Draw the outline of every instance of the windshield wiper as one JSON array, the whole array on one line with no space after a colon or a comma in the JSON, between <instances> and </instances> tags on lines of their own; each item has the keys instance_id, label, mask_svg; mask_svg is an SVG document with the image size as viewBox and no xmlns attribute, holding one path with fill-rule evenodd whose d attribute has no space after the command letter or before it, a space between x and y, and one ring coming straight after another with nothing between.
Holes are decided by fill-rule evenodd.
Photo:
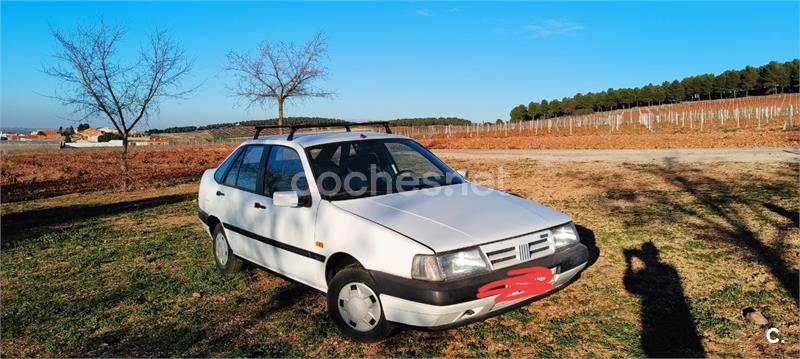
<instances>
[{"instance_id":1,"label":"windshield wiper","mask_svg":"<svg viewBox=\"0 0 800 359\"><path fill-rule=\"evenodd\" d=\"M328 198L329 200L333 200L352 199L370 197L378 195L388 194L389 192L381 190L371 191L368 190L360 195L353 195L349 193L345 192L340 192L333 195L329 195Z\"/></svg>"},{"instance_id":2,"label":"windshield wiper","mask_svg":"<svg viewBox=\"0 0 800 359\"><path fill-rule=\"evenodd\" d=\"M439 187L445 185L452 184L450 183L446 183L446 180L442 179L429 178L425 179L420 179L418 183L409 187L415 189L423 189L428 188Z\"/></svg>"}]
</instances>

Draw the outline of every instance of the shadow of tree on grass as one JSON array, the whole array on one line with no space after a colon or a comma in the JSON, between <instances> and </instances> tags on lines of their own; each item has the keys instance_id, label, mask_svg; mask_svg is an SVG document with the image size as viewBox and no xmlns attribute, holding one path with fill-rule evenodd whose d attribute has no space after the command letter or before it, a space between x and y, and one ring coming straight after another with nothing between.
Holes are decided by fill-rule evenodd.
<instances>
[{"instance_id":1,"label":"shadow of tree on grass","mask_svg":"<svg viewBox=\"0 0 800 359\"><path fill-rule=\"evenodd\" d=\"M656 196L652 199L667 207L667 213L658 213L661 219L678 223L692 223L696 228L698 235L708 240L716 241L720 240L737 245L747 250L751 256L768 269L786 291L797 301L800 292L797 269L790 267L784 255L786 232L789 228L781 223L773 223L780 229L773 246L765 245L765 239L751 229L748 224L751 219L770 221L760 209L766 208L790 220L794 220L789 211L775 204L762 202L762 198L777 195L788 195L797 189L785 188L779 185L763 184L756 187L737 187L706 175L694 169L689 175L682 174L688 170L673 161L666 161L664 166L653 166L633 169L655 175L678 188L689 195L691 200L698 208L687 205L667 196Z\"/></svg>"},{"instance_id":2,"label":"shadow of tree on grass","mask_svg":"<svg viewBox=\"0 0 800 359\"><path fill-rule=\"evenodd\" d=\"M18 241L37 236L55 227L81 221L87 220L95 217L143 210L167 204L172 204L190 200L197 196L193 193L162 196L114 203L92 205L80 204L39 209L3 215L0 219L0 228L2 232L2 245L3 249L15 246Z\"/></svg>"}]
</instances>

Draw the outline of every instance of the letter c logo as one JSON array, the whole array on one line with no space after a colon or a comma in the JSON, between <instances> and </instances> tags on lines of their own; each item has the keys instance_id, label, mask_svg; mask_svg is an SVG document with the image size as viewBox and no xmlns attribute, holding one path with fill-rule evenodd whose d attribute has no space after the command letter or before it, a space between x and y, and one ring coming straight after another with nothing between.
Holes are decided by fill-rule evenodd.
<instances>
[{"instance_id":1,"label":"letter c logo","mask_svg":"<svg viewBox=\"0 0 800 359\"><path fill-rule=\"evenodd\" d=\"M776 328L770 328L766 331L766 335L767 341L771 344L775 344L783 341L776 337L773 337L773 333L777 334L781 332Z\"/></svg>"}]
</instances>

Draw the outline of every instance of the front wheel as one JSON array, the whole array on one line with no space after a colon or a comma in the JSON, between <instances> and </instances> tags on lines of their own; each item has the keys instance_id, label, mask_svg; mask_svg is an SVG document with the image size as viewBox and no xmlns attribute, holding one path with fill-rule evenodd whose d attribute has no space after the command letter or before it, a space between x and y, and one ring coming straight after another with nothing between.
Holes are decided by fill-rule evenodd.
<instances>
[{"instance_id":1,"label":"front wheel","mask_svg":"<svg viewBox=\"0 0 800 359\"><path fill-rule=\"evenodd\" d=\"M328 288L327 297L329 314L335 324L343 335L352 340L359 342L373 342L382 340L391 334L393 327L385 318L379 296L372 278L363 268L349 267L338 272L331 281Z\"/></svg>"}]
</instances>

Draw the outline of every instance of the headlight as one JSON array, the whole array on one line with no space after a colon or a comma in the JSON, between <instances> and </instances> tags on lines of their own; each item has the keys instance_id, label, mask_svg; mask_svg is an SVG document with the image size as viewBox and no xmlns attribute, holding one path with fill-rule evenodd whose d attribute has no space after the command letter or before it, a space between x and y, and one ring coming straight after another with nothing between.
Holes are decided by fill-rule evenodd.
<instances>
[{"instance_id":1,"label":"headlight","mask_svg":"<svg viewBox=\"0 0 800 359\"><path fill-rule=\"evenodd\" d=\"M418 255L414 257L412 268L412 278L434 281L440 281L446 279L454 279L468 276L477 273L488 271L488 266L478 248L469 249L435 256L431 255Z\"/></svg>"},{"instance_id":2,"label":"headlight","mask_svg":"<svg viewBox=\"0 0 800 359\"><path fill-rule=\"evenodd\" d=\"M579 242L579 238L575 224L571 222L564 225L556 228L552 230L552 234L553 238L556 248L568 246Z\"/></svg>"}]
</instances>

